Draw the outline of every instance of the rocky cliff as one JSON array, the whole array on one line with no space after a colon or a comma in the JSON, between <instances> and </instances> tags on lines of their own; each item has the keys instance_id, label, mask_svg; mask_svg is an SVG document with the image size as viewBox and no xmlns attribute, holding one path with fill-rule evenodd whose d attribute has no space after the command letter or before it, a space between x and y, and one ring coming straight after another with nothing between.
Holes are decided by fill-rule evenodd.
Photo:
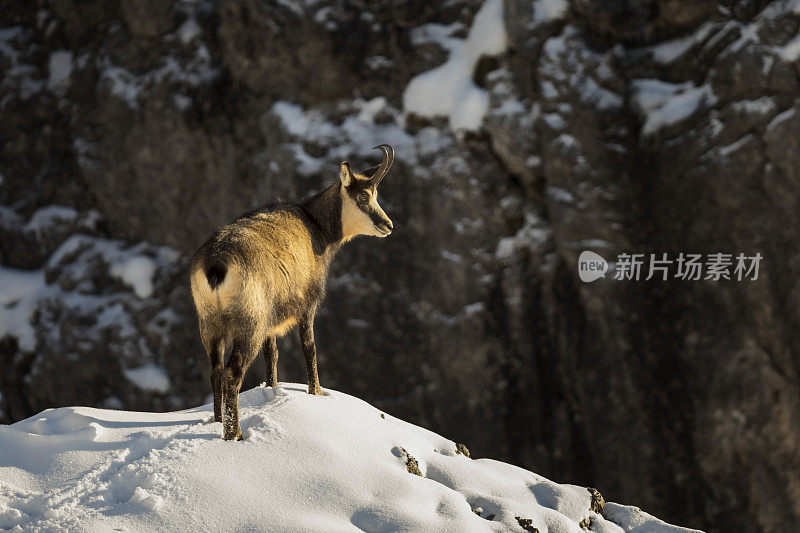
<instances>
[{"instance_id":1,"label":"rocky cliff","mask_svg":"<svg viewBox=\"0 0 800 533\"><path fill-rule=\"evenodd\" d=\"M399 161L382 186L382 203L397 227L388 240L360 239L343 249L335 261L317 331L322 385L353 393L390 412L470 444L474 455L493 455L550 477L598 487L609 498L639 505L671 522L716 531L786 531L800 520L800 318L797 305L800 295L800 121L800 2L780 1L454 0L441 5L415 1L132 1L6 3L0 31L0 337L0 417L14 422L48 407L76 404L160 411L198 404L208 393L208 372L189 298L186 268L192 253L214 228L264 201L304 196L336 178L336 164L346 159L361 167L373 164L372 145L392 143ZM612 275L587 285L577 277L577 257L588 248L611 260L623 253L760 253L764 258L756 281L614 280ZM281 341L281 380L304 379L297 341L291 336ZM250 387L263 378L263 366L251 371Z\"/></svg>"}]
</instances>

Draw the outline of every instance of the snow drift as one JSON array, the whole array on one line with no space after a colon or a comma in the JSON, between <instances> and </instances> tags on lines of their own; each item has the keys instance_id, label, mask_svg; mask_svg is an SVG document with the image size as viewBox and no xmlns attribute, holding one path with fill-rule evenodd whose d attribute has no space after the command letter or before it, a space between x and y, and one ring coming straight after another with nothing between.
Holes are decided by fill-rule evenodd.
<instances>
[{"instance_id":1,"label":"snow drift","mask_svg":"<svg viewBox=\"0 0 800 533\"><path fill-rule=\"evenodd\" d=\"M306 394L304 385L286 384L273 388L260 387L240 394L243 442L223 442L220 423L214 423L211 405L170 413L142 413L78 407L51 409L9 426L0 426L0 528L13 530L138 531L425 531L501 531L578 532L587 527L596 532L675 532L687 530L665 524L636 508L607 503L603 510L600 495L580 486L556 484L529 471L489 459L469 459L467 449L436 434L385 414L359 399L333 391L317 397Z\"/></svg>"}]
</instances>

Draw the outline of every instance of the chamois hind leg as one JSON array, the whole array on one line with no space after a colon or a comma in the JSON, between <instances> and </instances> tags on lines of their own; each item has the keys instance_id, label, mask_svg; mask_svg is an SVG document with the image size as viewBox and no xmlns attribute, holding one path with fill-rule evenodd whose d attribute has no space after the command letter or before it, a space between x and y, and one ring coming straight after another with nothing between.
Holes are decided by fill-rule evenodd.
<instances>
[{"instance_id":1,"label":"chamois hind leg","mask_svg":"<svg viewBox=\"0 0 800 533\"><path fill-rule=\"evenodd\" d=\"M306 364L308 380L308 394L322 395L322 390L319 383L316 352L313 329L315 311L312 311L302 318L299 324L299 330L302 348Z\"/></svg>"},{"instance_id":2,"label":"chamois hind leg","mask_svg":"<svg viewBox=\"0 0 800 533\"><path fill-rule=\"evenodd\" d=\"M276 336L269 336L264 343L263 348L264 356L266 364L266 385L270 387L276 387L278 384L277 374L278 352Z\"/></svg>"},{"instance_id":3,"label":"chamois hind leg","mask_svg":"<svg viewBox=\"0 0 800 533\"><path fill-rule=\"evenodd\" d=\"M201 327L202 338L204 347L208 355L211 368L211 375L210 380L213 397L214 411L214 418L215 422L222 422L221 402L222 392L222 376L224 360L225 347L224 338L213 335L207 330Z\"/></svg>"},{"instance_id":4,"label":"chamois hind leg","mask_svg":"<svg viewBox=\"0 0 800 533\"><path fill-rule=\"evenodd\" d=\"M243 341L239 339L233 343L230 359L222 375L223 419L223 439L228 440L241 440L242 436L239 420L238 397L245 373L258 354L260 341L254 338Z\"/></svg>"}]
</instances>

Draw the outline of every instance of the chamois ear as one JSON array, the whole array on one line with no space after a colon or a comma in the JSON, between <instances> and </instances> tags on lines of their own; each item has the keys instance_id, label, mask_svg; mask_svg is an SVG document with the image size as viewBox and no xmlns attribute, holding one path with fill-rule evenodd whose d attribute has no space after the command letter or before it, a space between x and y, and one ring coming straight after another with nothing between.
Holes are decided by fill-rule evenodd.
<instances>
[{"instance_id":1,"label":"chamois ear","mask_svg":"<svg viewBox=\"0 0 800 533\"><path fill-rule=\"evenodd\" d=\"M344 161L346 162L342 162L340 169L340 180L345 187L350 186L354 178L351 168L348 162Z\"/></svg>"}]
</instances>

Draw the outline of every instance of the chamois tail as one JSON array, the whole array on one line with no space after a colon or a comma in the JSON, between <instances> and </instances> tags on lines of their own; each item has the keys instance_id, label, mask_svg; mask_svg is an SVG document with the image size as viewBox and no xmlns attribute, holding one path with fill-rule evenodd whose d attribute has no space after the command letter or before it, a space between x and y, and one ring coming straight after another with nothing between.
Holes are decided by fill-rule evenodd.
<instances>
[{"instance_id":1,"label":"chamois tail","mask_svg":"<svg viewBox=\"0 0 800 533\"><path fill-rule=\"evenodd\" d=\"M216 289L220 285L224 282L227 271L227 267L223 264L218 263L211 266L205 270L205 274L209 285L212 290Z\"/></svg>"},{"instance_id":2,"label":"chamois tail","mask_svg":"<svg viewBox=\"0 0 800 533\"><path fill-rule=\"evenodd\" d=\"M228 264L219 261L215 261L209 265L199 264L193 265L190 281L193 299L199 313L205 314L222 311L227 308L235 294L237 287L241 285L241 272L234 261Z\"/></svg>"}]
</instances>

